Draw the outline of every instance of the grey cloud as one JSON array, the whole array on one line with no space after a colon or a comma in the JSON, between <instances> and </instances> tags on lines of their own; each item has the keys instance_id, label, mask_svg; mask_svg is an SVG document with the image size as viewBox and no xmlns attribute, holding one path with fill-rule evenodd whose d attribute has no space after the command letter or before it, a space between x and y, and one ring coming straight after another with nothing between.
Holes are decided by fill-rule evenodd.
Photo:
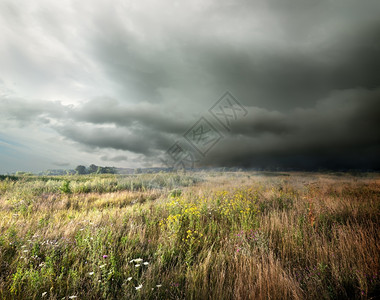
<instances>
[{"instance_id":1,"label":"grey cloud","mask_svg":"<svg viewBox=\"0 0 380 300\"><path fill-rule=\"evenodd\" d=\"M233 128L231 135L217 145L204 162L211 165L227 164L231 165L254 166L270 164L285 167L341 167L345 166L357 167L361 165L367 168L379 168L380 160L376 154L380 147L380 123L377 117L380 113L380 89L370 90L359 89L332 93L329 97L318 102L313 109L297 109L289 113L276 113L274 118L269 111L261 110L259 123L262 130L260 134L257 129L257 121L253 118L239 120ZM284 131L277 130L284 126Z\"/></svg>"},{"instance_id":2,"label":"grey cloud","mask_svg":"<svg viewBox=\"0 0 380 300\"><path fill-rule=\"evenodd\" d=\"M128 157L124 155L119 155L111 157L109 157L105 155L103 156L101 156L101 160L106 161L116 162L127 161L128 159Z\"/></svg>"},{"instance_id":3,"label":"grey cloud","mask_svg":"<svg viewBox=\"0 0 380 300\"><path fill-rule=\"evenodd\" d=\"M185 91L190 102L194 92L187 88L204 89L202 82L207 84L207 89L222 90L233 88L238 91L245 104L264 107L271 109L290 109L295 106L312 107L319 99L327 96L331 90L362 87L367 88L375 88L379 82L380 50L375 41L379 39L380 25L374 12L380 8L376 2L370 2L368 6L352 3L346 6L338 1L336 5L323 1L318 4L311 2L288 1L286 6L272 2L253 1L238 4L229 2L213 3L197 14L195 23L191 27L178 19L178 29L166 20L160 23L148 20L147 24L141 24L147 16L140 12L137 22L142 29L153 31L150 36L141 35L120 15L116 15L99 34L93 34L95 54L104 69L121 87L126 89L125 94L131 96L133 101L163 102L162 96L159 92L160 88L169 87ZM350 18L356 15L361 17L360 23ZM256 18L264 23L254 27ZM271 21L276 23L277 27L271 27ZM218 29L222 32L221 36L217 35ZM179 16L184 15L183 11L179 11ZM133 13L131 19L137 18ZM244 38L236 38L242 34Z\"/></svg>"},{"instance_id":4,"label":"grey cloud","mask_svg":"<svg viewBox=\"0 0 380 300\"><path fill-rule=\"evenodd\" d=\"M132 127L141 126L157 130L161 130L168 133L181 133L185 131L191 122L190 118L185 113L174 113L172 107L165 105L156 105L152 104L142 105L133 105L127 106L123 105L115 99L101 98L86 102L72 111L71 117L78 121L84 121L96 124L115 124L119 126L134 126Z\"/></svg>"},{"instance_id":5,"label":"grey cloud","mask_svg":"<svg viewBox=\"0 0 380 300\"><path fill-rule=\"evenodd\" d=\"M66 162L53 162L53 165L61 167L65 167L70 166L70 163Z\"/></svg>"},{"instance_id":6,"label":"grey cloud","mask_svg":"<svg viewBox=\"0 0 380 300\"><path fill-rule=\"evenodd\" d=\"M159 147L165 141L170 141L163 133L155 132L143 131L139 129L135 129L133 130L124 128L112 127L107 128L81 124L79 123L75 125L61 125L54 128L61 134L61 135L78 143L91 147L108 149L123 150L143 154L147 156L153 156L158 146Z\"/></svg>"},{"instance_id":7,"label":"grey cloud","mask_svg":"<svg viewBox=\"0 0 380 300\"><path fill-rule=\"evenodd\" d=\"M71 143L73 149L99 156L100 160L122 162L131 155L143 164L155 163L158 155L164 153L203 114L223 133L224 138L200 164L207 165L263 166L267 165L311 167L326 166L379 166L379 160L375 154L379 149L380 23L378 19L380 3L374 0L359 2L353 0L321 1L298 0L216 1L191 2L153 1L126 2L116 0L112 6L105 1L66 3L25 2L23 6L15 2L3 1L0 6L0 33L4 42L0 48L0 61L2 68L0 91L0 123L3 129L21 127L26 132L31 124L56 135L56 139ZM207 111L227 89L248 109L248 116L235 121L230 132L224 132Z\"/></svg>"},{"instance_id":8,"label":"grey cloud","mask_svg":"<svg viewBox=\"0 0 380 300\"><path fill-rule=\"evenodd\" d=\"M294 167L304 164L310 167L335 162L339 165L362 161L366 166L372 162L374 167L378 165L378 160L374 154L380 145L380 123L378 117L380 113L380 90L351 89L332 92L327 98L320 99L313 108L296 108L288 112L284 112L255 107L247 107L248 115L233 122L231 132L222 132L224 137L200 163L204 165L231 165L250 166L270 164L285 166L290 165ZM146 164L156 162L157 155L166 151L175 141L183 139L183 133L198 119L189 120L186 128L184 123L154 111L154 106L145 106L145 110L140 110L138 105L127 108L115 99L97 99L76 107L66 106L57 103L48 110L43 109L44 101L32 109L18 98L17 104L4 102L6 111L11 112L15 104L18 109L13 118L19 117L21 121L29 120L32 115L36 122L41 122L41 114L53 120L57 124L45 124L66 138L86 147L89 151L107 149L127 151L143 156ZM125 155L109 156L104 155L99 158L108 161L119 162L127 160ZM220 127L210 115L205 116L221 131ZM367 158L361 158L365 154Z\"/></svg>"},{"instance_id":9,"label":"grey cloud","mask_svg":"<svg viewBox=\"0 0 380 300\"><path fill-rule=\"evenodd\" d=\"M44 100L28 100L21 98L9 96L4 96L0 98L0 103L1 107L0 114L3 122L6 120L14 121L21 125L25 125L31 122L42 121L46 123L46 117L50 116L56 118L60 118L64 117L70 107L64 106L59 102L55 102Z\"/></svg>"}]
</instances>

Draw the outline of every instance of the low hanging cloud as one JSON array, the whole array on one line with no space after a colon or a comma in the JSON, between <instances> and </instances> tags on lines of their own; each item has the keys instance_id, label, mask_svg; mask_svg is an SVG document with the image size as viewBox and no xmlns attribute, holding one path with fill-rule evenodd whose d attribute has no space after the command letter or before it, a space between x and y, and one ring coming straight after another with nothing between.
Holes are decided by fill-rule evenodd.
<instances>
[{"instance_id":1,"label":"low hanging cloud","mask_svg":"<svg viewBox=\"0 0 380 300\"><path fill-rule=\"evenodd\" d=\"M324 167L339 168L351 167L378 168L380 161L377 154L380 149L380 141L379 134L380 122L378 116L380 112L379 100L380 96L380 89L371 91L361 89L336 92L319 102L313 109L296 109L286 114L259 109L251 111L252 119L242 120L234 128L230 135L216 147L214 155L210 155L209 165L216 165L221 164L264 167L268 165L285 167L312 168ZM237 150L236 145L242 145Z\"/></svg>"},{"instance_id":2,"label":"low hanging cloud","mask_svg":"<svg viewBox=\"0 0 380 300\"><path fill-rule=\"evenodd\" d=\"M379 119L380 109L378 102L380 98L380 90L352 89L332 93L326 98L322 99L312 108L296 108L290 111L283 112L256 107L247 107L248 112L247 117L236 120L233 124L230 132L225 131L212 119L211 115L204 114L222 133L224 137L201 162L203 165L216 166L224 166L265 167L265 165L286 167L313 168L320 166L342 167L346 166L357 167L361 165L369 168L378 166L379 160L375 154L380 147L379 133L380 123ZM145 156L154 165L158 162L156 158L167 150L174 142L183 138L183 134L197 119L186 122L157 111L155 105L147 106L137 114L130 113L129 109L134 112L136 108L128 108L114 99L109 110L109 99L99 99L75 107L56 104L60 109L59 113L53 109L48 112L42 109L39 113L33 109L35 123L43 122L41 116L51 120L51 124L45 124L53 129L64 138L97 150L108 149L133 153ZM100 160L114 162L127 161L127 155L118 155L111 157L103 155ZM17 111L12 115L12 110L8 109L6 114L12 119L18 119L21 123L25 121L24 115ZM152 121L152 114L155 120L163 120L162 122ZM10 102L2 102L5 107ZM25 119L30 120L29 116Z\"/></svg>"}]
</instances>

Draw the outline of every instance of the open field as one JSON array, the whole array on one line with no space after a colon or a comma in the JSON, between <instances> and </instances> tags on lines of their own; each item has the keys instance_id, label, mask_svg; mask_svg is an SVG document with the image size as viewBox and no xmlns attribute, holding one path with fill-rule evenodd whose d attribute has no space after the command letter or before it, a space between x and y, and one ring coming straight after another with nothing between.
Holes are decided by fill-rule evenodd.
<instances>
[{"instance_id":1,"label":"open field","mask_svg":"<svg viewBox=\"0 0 380 300\"><path fill-rule=\"evenodd\" d=\"M236 173L143 174L127 176L105 175L54 177L20 177L0 180L0 299L6 299L347 299L373 299L380 294L380 223L380 176L376 174L357 176L345 174L288 173Z\"/></svg>"}]
</instances>

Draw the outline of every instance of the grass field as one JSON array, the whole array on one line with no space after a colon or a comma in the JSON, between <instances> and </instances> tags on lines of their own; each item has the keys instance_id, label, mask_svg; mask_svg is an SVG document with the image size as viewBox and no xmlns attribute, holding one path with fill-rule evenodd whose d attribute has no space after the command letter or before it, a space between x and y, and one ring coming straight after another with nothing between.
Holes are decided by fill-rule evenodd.
<instances>
[{"instance_id":1,"label":"grass field","mask_svg":"<svg viewBox=\"0 0 380 300\"><path fill-rule=\"evenodd\" d=\"M344 174L290 173L236 173L143 174L126 176L107 175L50 177L26 176L0 179L0 299L373 299L380 295L380 223L380 176L375 174L356 176Z\"/></svg>"}]
</instances>

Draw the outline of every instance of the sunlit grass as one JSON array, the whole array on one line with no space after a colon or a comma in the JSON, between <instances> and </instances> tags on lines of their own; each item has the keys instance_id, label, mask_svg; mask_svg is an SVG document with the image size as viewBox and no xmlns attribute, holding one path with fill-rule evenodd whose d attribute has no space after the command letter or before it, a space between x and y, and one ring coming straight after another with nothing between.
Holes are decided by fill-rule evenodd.
<instances>
[{"instance_id":1,"label":"sunlit grass","mask_svg":"<svg viewBox=\"0 0 380 300\"><path fill-rule=\"evenodd\" d=\"M370 298L379 293L379 240L380 184L379 177L338 177L316 174L292 174L288 176L258 176L254 173L173 175L171 174L120 176L111 175L52 177L47 178L31 177L0 181L0 297L7 299L59 299L63 298L80 299L317 299Z\"/></svg>"}]
</instances>

